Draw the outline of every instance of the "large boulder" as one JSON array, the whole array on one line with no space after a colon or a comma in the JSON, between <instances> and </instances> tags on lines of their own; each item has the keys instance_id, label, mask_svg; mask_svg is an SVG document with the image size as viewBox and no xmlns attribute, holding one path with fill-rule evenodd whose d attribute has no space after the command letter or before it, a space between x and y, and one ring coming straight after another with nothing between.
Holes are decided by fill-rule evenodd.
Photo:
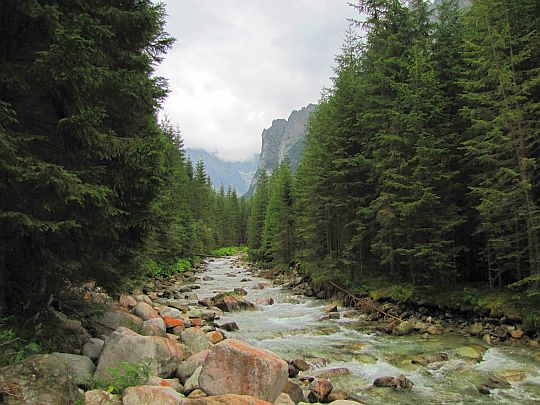
<instances>
[{"instance_id":1,"label":"large boulder","mask_svg":"<svg viewBox=\"0 0 540 405\"><path fill-rule=\"evenodd\" d=\"M95 365L89 357L80 355L65 353L53 353L52 355L59 358L68 363L71 369L71 373L73 377L76 384L80 386L86 386L93 375L95 371Z\"/></svg>"},{"instance_id":2,"label":"large boulder","mask_svg":"<svg viewBox=\"0 0 540 405\"><path fill-rule=\"evenodd\" d=\"M242 395L226 394L228 395L212 396L194 399L188 399L183 401L182 405L272 405L272 403L250 396Z\"/></svg>"},{"instance_id":3,"label":"large boulder","mask_svg":"<svg viewBox=\"0 0 540 405\"><path fill-rule=\"evenodd\" d=\"M229 292L225 292L219 294L212 298L212 305L224 311L232 312L236 311L249 310L256 310L256 306L251 302L243 298L238 294Z\"/></svg>"},{"instance_id":4,"label":"large boulder","mask_svg":"<svg viewBox=\"0 0 540 405\"><path fill-rule=\"evenodd\" d=\"M178 367L176 371L176 375L182 383L185 383L188 378L195 373L196 369L203 365L210 350L205 350L191 356L185 361L181 363Z\"/></svg>"},{"instance_id":5,"label":"large boulder","mask_svg":"<svg viewBox=\"0 0 540 405\"><path fill-rule=\"evenodd\" d=\"M137 332L140 331L144 321L139 317L129 312L123 307L115 307L96 317L92 320L91 324L98 334L107 335L120 327L128 328Z\"/></svg>"},{"instance_id":6,"label":"large boulder","mask_svg":"<svg viewBox=\"0 0 540 405\"><path fill-rule=\"evenodd\" d=\"M164 320L160 317L161 318L153 318L143 322L140 334L147 336L156 336L167 337L166 328Z\"/></svg>"},{"instance_id":7,"label":"large boulder","mask_svg":"<svg viewBox=\"0 0 540 405\"><path fill-rule=\"evenodd\" d=\"M0 397L5 405L25 405L42 404L71 405L81 400L82 396L78 389L72 374L72 370L69 364L63 358L49 354L32 356L16 364L0 368Z\"/></svg>"},{"instance_id":8,"label":"large boulder","mask_svg":"<svg viewBox=\"0 0 540 405\"><path fill-rule=\"evenodd\" d=\"M123 405L182 405L184 396L175 391L174 389L168 386L158 386L144 385L140 386L129 387L124 391L123 400Z\"/></svg>"},{"instance_id":9,"label":"large boulder","mask_svg":"<svg viewBox=\"0 0 540 405\"><path fill-rule=\"evenodd\" d=\"M105 342L101 339L97 338L92 338L83 346L82 353L82 354L88 357L93 360L97 360L98 359L103 347L104 343Z\"/></svg>"},{"instance_id":10,"label":"large boulder","mask_svg":"<svg viewBox=\"0 0 540 405\"><path fill-rule=\"evenodd\" d=\"M253 396L273 403L282 391L288 379L288 366L286 362L269 351L253 347L244 342L234 339L228 339L217 344L210 349L207 358L203 364L199 379L199 387L209 395L219 395L229 393Z\"/></svg>"},{"instance_id":11,"label":"large boulder","mask_svg":"<svg viewBox=\"0 0 540 405\"><path fill-rule=\"evenodd\" d=\"M401 335L406 335L413 331L415 324L410 321L402 321L394 328L393 333L394 335L403 336Z\"/></svg>"},{"instance_id":12,"label":"large boulder","mask_svg":"<svg viewBox=\"0 0 540 405\"><path fill-rule=\"evenodd\" d=\"M289 381L288 380L283 390L284 393L288 394L292 401L296 404L305 400L304 395L302 388L297 384L293 382Z\"/></svg>"},{"instance_id":13,"label":"large boulder","mask_svg":"<svg viewBox=\"0 0 540 405\"><path fill-rule=\"evenodd\" d=\"M178 363L184 359L185 355L185 351L184 347L171 339L155 336L142 336L126 328L117 328L106 340L98 362L95 377L106 380L110 378L109 369L118 367L121 362L136 363L142 361L150 361L150 374L164 377L168 377L174 374Z\"/></svg>"},{"instance_id":14,"label":"large boulder","mask_svg":"<svg viewBox=\"0 0 540 405\"><path fill-rule=\"evenodd\" d=\"M185 345L187 346L191 354L194 354L205 350L209 348L211 344L208 339L205 332L201 329L197 327L191 327L181 332L180 336Z\"/></svg>"},{"instance_id":15,"label":"large boulder","mask_svg":"<svg viewBox=\"0 0 540 405\"><path fill-rule=\"evenodd\" d=\"M141 318L145 321L155 318L160 318L160 316L158 312L150 305L144 302L139 302L134 308L133 306L132 312L137 316Z\"/></svg>"}]
</instances>

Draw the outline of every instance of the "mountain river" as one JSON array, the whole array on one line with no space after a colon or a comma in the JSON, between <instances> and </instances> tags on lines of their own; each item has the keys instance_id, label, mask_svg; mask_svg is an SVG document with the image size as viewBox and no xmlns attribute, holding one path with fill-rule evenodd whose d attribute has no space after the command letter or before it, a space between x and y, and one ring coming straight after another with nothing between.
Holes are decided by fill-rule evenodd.
<instances>
[{"instance_id":1,"label":"mountain river","mask_svg":"<svg viewBox=\"0 0 540 405\"><path fill-rule=\"evenodd\" d=\"M425 337L419 335L393 336L374 331L373 323L351 318L321 321L322 309L329 301L295 295L289 290L278 286L270 287L261 290L252 288L257 282L269 281L255 276L236 264L233 258L220 258L208 263L204 274L213 277L210 281L199 280L200 288L197 292L200 298L210 297L221 291L230 291L237 287L245 288L248 292L247 299L253 302L260 298L271 297L275 299L275 305L259 306L259 311L227 312L220 322L235 321L241 330L235 332L228 332L226 336L242 339L253 345L268 349L286 360L301 358L318 365L300 375L305 375L337 368L346 368L353 373L329 378L334 386L357 394L365 404L529 404L540 403L540 349L517 347L490 347L479 338L450 335L440 335ZM382 376L396 376L402 373L415 383L411 391L395 391L389 388L368 388L375 378ZM492 389L490 395L479 394L476 386L487 382L490 377L502 378L510 382L510 388ZM412 361L419 356L427 357L442 352L449 354L449 361L433 365L415 365ZM340 313L351 309L339 308ZM241 282L245 277L251 280Z\"/></svg>"}]
</instances>

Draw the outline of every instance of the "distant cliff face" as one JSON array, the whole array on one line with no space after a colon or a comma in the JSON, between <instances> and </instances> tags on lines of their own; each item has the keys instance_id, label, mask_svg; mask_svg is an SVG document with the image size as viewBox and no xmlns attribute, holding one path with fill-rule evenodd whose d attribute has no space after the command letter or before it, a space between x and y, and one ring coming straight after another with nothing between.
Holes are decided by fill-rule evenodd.
<instances>
[{"instance_id":1,"label":"distant cliff face","mask_svg":"<svg viewBox=\"0 0 540 405\"><path fill-rule=\"evenodd\" d=\"M316 109L316 105L310 104L299 110L293 111L287 120L283 119L276 119L268 129L263 130L262 135L262 147L258 167L249 189L248 194L253 193L258 175L263 170L270 174L285 158L289 158L293 171L297 168L304 145L306 128L310 114Z\"/></svg>"},{"instance_id":2,"label":"distant cliff face","mask_svg":"<svg viewBox=\"0 0 540 405\"><path fill-rule=\"evenodd\" d=\"M245 162L227 162L219 159L218 157L203 150L186 148L186 153L193 163L202 160L205 166L207 175L211 178L214 188L219 189L223 183L226 191L229 186L233 187L236 191L238 195L243 195L248 190L257 167L257 158L251 161Z\"/></svg>"}]
</instances>

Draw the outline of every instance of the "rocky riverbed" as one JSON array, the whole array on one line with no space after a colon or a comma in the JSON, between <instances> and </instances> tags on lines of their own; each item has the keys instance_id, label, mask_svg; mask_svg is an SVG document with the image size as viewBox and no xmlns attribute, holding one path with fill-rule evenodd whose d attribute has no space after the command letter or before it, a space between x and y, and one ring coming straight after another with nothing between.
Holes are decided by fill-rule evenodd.
<instances>
[{"instance_id":1,"label":"rocky riverbed","mask_svg":"<svg viewBox=\"0 0 540 405\"><path fill-rule=\"evenodd\" d=\"M513 347L513 341L524 340L524 336L514 337L511 332L520 330L519 325L509 324L500 340L510 342L510 346L494 345L484 337L498 330L480 319L476 322L460 321L459 316L424 313L398 307L393 309L405 321L391 324L369 311L355 311L324 299L325 292L312 290L298 275L275 277L274 284L261 277L237 258L211 259L196 271L146 285L137 293L123 297L107 311L92 321L80 353L39 355L0 370L0 403L101 404L258 404L296 404L304 401L343 404L381 404L487 403L528 404L540 401L540 350L533 347ZM92 387L89 381L114 381L114 370L123 362L136 364L145 360L151 378L125 390L122 396Z\"/></svg>"}]
</instances>

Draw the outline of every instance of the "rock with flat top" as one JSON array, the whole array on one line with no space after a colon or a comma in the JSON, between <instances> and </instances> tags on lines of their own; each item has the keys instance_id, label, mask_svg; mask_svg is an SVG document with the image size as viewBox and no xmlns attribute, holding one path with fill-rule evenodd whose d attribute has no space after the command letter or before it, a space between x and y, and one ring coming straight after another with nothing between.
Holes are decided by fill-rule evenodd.
<instances>
[{"instance_id":1,"label":"rock with flat top","mask_svg":"<svg viewBox=\"0 0 540 405\"><path fill-rule=\"evenodd\" d=\"M139 317L145 321L155 318L160 318L160 317L159 313L155 310L154 310L152 306L144 302L138 302L136 306L132 309L133 314L134 314Z\"/></svg>"},{"instance_id":2,"label":"rock with flat top","mask_svg":"<svg viewBox=\"0 0 540 405\"><path fill-rule=\"evenodd\" d=\"M200 388L210 395L220 395L228 393L253 396L273 403L282 391L288 379L288 366L286 362L269 351L251 346L244 342L234 339L228 339L217 344L210 349L207 358L203 364L199 379Z\"/></svg>"},{"instance_id":3,"label":"rock with flat top","mask_svg":"<svg viewBox=\"0 0 540 405\"><path fill-rule=\"evenodd\" d=\"M205 350L191 356L186 360L179 364L176 371L176 375L180 380L183 383L195 372L198 367L202 366L208 355L209 350Z\"/></svg>"},{"instance_id":4,"label":"rock with flat top","mask_svg":"<svg viewBox=\"0 0 540 405\"><path fill-rule=\"evenodd\" d=\"M71 366L61 357L50 354L32 356L20 362L0 369L0 397L5 405L40 404L71 405L82 399L72 374Z\"/></svg>"},{"instance_id":5,"label":"rock with flat top","mask_svg":"<svg viewBox=\"0 0 540 405\"><path fill-rule=\"evenodd\" d=\"M186 348L182 345L168 338L153 336L142 336L126 328L117 328L106 340L96 368L95 377L100 379L109 380L111 377L108 370L114 368L118 368L121 362L126 362L134 364L144 361L148 361L150 366L150 375L155 375L166 378L174 374L178 364L184 359Z\"/></svg>"}]
</instances>

